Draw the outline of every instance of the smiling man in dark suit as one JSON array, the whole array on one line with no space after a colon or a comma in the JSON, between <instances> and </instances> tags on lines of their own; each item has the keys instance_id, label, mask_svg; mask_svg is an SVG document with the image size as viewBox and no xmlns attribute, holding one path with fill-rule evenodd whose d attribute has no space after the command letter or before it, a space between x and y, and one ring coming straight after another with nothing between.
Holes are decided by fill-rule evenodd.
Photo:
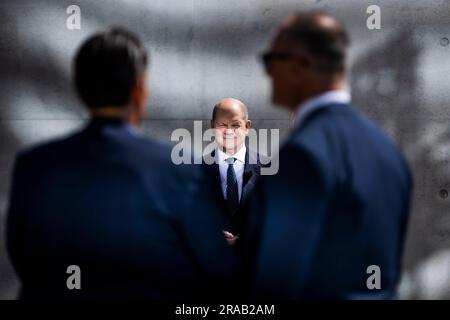
<instances>
[{"instance_id":1,"label":"smiling man in dark suit","mask_svg":"<svg viewBox=\"0 0 450 320\"><path fill-rule=\"evenodd\" d=\"M75 59L75 85L91 116L89 124L80 131L68 137L26 150L18 155L15 166L8 216L7 239L9 254L22 284L22 298L35 299L131 299L194 299L198 297L213 297L225 293L234 269L234 256L222 233L222 226L215 209L216 205L203 196L199 186L203 186L201 171L192 166L175 166L171 160L169 147L144 137L138 132L136 126L142 121L147 104L148 90L146 49L135 36L123 29L113 29L93 36L82 45ZM81 288L75 289L67 287L68 271L71 265L79 266Z\"/></svg>"},{"instance_id":2,"label":"smiling man in dark suit","mask_svg":"<svg viewBox=\"0 0 450 320\"><path fill-rule=\"evenodd\" d=\"M254 186L260 174L261 168L261 156L254 150L250 150L245 143L245 139L252 124L248 116L248 110L244 103L239 100L232 98L225 98L218 102L213 109L211 122L211 126L215 131L215 136L217 147L210 155L216 161L211 165L206 165L207 174L212 180L214 191L212 194L216 202L220 204L226 213L225 222L225 236L230 243L234 243L238 236L242 227L242 222L246 214L246 201Z\"/></svg>"}]
</instances>

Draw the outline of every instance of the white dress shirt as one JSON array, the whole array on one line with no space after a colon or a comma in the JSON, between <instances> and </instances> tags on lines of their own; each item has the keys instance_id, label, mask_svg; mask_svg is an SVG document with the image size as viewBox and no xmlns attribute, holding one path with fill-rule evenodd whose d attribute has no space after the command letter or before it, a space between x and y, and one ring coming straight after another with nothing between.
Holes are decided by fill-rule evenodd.
<instances>
[{"instance_id":1,"label":"white dress shirt","mask_svg":"<svg viewBox=\"0 0 450 320\"><path fill-rule=\"evenodd\" d=\"M233 157L236 159L233 165L235 172L237 180L238 186L238 191L239 199L241 199L243 183L243 178L245 163L246 147L244 144L238 152L231 156L225 153L221 150L217 148L217 154L220 173L221 185L224 197L226 199L227 176L228 164L226 161L228 158Z\"/></svg>"},{"instance_id":2,"label":"white dress shirt","mask_svg":"<svg viewBox=\"0 0 450 320\"><path fill-rule=\"evenodd\" d=\"M337 105L342 104L349 104L351 100L351 96L349 90L332 90L311 98L301 104L297 107L295 116L293 124L293 128L296 128L300 126L309 114L320 108L325 107L335 104Z\"/></svg>"}]
</instances>

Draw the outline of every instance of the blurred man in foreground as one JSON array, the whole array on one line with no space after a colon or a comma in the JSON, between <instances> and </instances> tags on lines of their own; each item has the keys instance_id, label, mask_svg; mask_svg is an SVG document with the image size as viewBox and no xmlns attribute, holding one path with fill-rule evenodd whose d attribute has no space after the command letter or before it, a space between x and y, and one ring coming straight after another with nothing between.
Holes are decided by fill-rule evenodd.
<instances>
[{"instance_id":1,"label":"blurred man in foreground","mask_svg":"<svg viewBox=\"0 0 450 320\"><path fill-rule=\"evenodd\" d=\"M346 81L345 59L347 54L348 36L342 24L328 14L317 12L298 13L283 21L268 50L262 57L267 73L272 81L272 102L296 113L294 126L290 136L280 152L280 163L278 175L262 177L252 196L252 211L243 240L251 296L257 298L296 299L303 298L352 299L393 298L400 276L402 252L408 216L411 187L411 179L408 167L398 148L386 134L370 121L353 109ZM381 282L369 279L373 272L377 272Z\"/></svg>"},{"instance_id":2,"label":"blurred man in foreground","mask_svg":"<svg viewBox=\"0 0 450 320\"><path fill-rule=\"evenodd\" d=\"M147 54L144 47L135 36L124 30L115 29L93 36L84 43L75 59L75 85L80 96L89 109L91 121L83 130L68 137L21 152L16 160L8 218L8 249L14 266L22 282L22 298L37 299L95 299L113 298L176 299L204 297L212 298L224 293L234 270L234 257L223 237L221 224L213 206L203 197L199 186L203 185L201 176L195 166L183 167L173 165L170 156L170 148L140 135L134 126L141 122L146 108L148 95ZM72 269L74 265L81 270L78 287L73 287Z\"/></svg>"}]
</instances>

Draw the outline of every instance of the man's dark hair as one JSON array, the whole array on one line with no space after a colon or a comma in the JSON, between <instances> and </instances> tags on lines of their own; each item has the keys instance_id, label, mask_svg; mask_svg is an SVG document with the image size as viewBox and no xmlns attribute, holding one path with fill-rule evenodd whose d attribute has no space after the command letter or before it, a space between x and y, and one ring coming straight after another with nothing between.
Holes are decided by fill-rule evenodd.
<instances>
[{"instance_id":1,"label":"man's dark hair","mask_svg":"<svg viewBox=\"0 0 450 320\"><path fill-rule=\"evenodd\" d=\"M293 20L283 31L283 36L287 40L294 44L298 44L307 50L318 62L317 69L322 72L331 74L344 71L347 52L347 48L349 44L349 37L343 25L333 17L325 13L316 11L300 13L294 15ZM320 17L327 17L331 19L335 22L332 26L324 26L320 21Z\"/></svg>"},{"instance_id":2,"label":"man's dark hair","mask_svg":"<svg viewBox=\"0 0 450 320\"><path fill-rule=\"evenodd\" d=\"M90 108L95 108L105 106L124 106L129 102L132 90L138 80L143 74L147 66L147 52L136 36L126 30L119 28L113 28L107 31L97 34L88 39L79 50L76 56L74 68L75 78L75 85L79 95L86 105Z\"/></svg>"}]
</instances>

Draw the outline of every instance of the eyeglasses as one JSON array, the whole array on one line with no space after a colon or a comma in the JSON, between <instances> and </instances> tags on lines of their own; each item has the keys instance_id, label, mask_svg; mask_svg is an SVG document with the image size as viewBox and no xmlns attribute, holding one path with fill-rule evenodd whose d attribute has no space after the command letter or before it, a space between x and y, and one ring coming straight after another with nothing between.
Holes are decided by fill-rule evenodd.
<instances>
[{"instance_id":1,"label":"eyeglasses","mask_svg":"<svg viewBox=\"0 0 450 320\"><path fill-rule=\"evenodd\" d=\"M293 58L294 57L292 54L286 53L269 52L265 52L260 55L260 58L266 71L267 71L271 64L274 60L288 60Z\"/></svg>"}]
</instances>

